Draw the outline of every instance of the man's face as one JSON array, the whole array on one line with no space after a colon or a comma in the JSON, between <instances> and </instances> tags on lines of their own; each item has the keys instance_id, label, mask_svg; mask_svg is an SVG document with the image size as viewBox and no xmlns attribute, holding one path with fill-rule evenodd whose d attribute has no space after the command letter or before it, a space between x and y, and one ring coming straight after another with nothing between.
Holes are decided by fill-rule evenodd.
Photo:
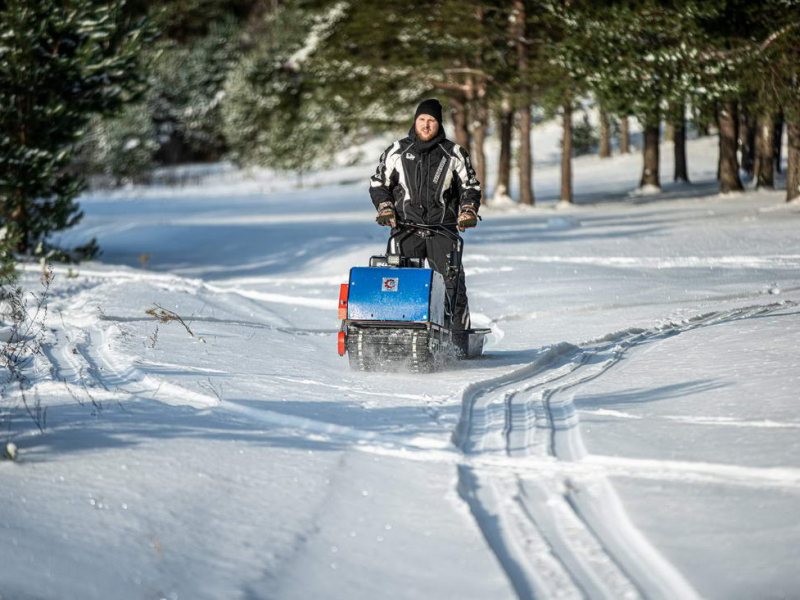
<instances>
[{"instance_id":1,"label":"man's face","mask_svg":"<svg viewBox=\"0 0 800 600\"><path fill-rule=\"evenodd\" d=\"M439 125L437 120L431 115L422 114L415 120L415 130L418 138L422 141L427 141L433 138L439 132Z\"/></svg>"}]
</instances>

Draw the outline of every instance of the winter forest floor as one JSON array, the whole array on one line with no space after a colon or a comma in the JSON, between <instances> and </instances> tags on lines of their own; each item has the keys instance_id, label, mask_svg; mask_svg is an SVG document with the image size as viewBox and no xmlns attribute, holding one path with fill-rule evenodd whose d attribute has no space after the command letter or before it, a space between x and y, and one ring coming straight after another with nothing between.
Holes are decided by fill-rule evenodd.
<instances>
[{"instance_id":1,"label":"winter forest floor","mask_svg":"<svg viewBox=\"0 0 800 600\"><path fill-rule=\"evenodd\" d=\"M152 187L91 194L81 199L86 219L60 239L70 245L96 236L105 255L73 269L55 266L40 354L31 365L28 395L48 408L44 435L20 409L4 427L21 452L18 462L0 461L0 599L66 599L551 598L796 598L800 583L800 405L800 205L785 204L782 190L719 197L715 182L716 138L701 138L688 146L693 185L667 186L659 196L632 196L642 163L639 155L575 160L576 206L557 211L558 166L546 162L534 171L538 208L486 207L480 227L465 234L465 264L474 324L493 329L485 356L429 375L357 373L336 352L336 297L349 269L383 250L386 232L377 226L366 194L371 163L308 176L305 189L292 189L290 179L252 179L228 170L185 188ZM183 316L195 337L177 322L159 324L144 312L156 303ZM22 275L27 290L38 290L39 267L30 265ZM671 179L670 144L662 145L662 181ZM5 409L21 401L14 388L2 400Z\"/></svg>"}]
</instances>

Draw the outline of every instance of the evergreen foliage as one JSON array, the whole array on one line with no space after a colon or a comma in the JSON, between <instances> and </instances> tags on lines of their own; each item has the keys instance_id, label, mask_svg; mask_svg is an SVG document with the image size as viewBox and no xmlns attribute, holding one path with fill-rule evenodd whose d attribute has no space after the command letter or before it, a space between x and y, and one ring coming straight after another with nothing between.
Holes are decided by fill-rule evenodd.
<instances>
[{"instance_id":1,"label":"evergreen foliage","mask_svg":"<svg viewBox=\"0 0 800 600\"><path fill-rule=\"evenodd\" d=\"M253 14L269 10L269 5L278 4L278 0L195 0L139 0L140 12L150 14L157 24L164 38L174 42L179 46L186 46L207 36L213 36L219 29L219 23L227 24L235 23L240 26L248 21Z\"/></svg>"},{"instance_id":2,"label":"evergreen foliage","mask_svg":"<svg viewBox=\"0 0 800 600\"><path fill-rule=\"evenodd\" d=\"M85 145L81 167L92 173L110 175L117 184L127 181L145 181L152 166L199 161L220 160L229 149L223 132L221 110L224 97L223 87L230 71L240 57L248 38L258 37L258 31L248 26L248 17L266 8L256 0L170 0L163 2L140 0L131 11L148 15L161 32L161 39L148 54L147 62L152 65L148 75L149 90L139 106L109 118L97 119L92 122L90 139Z\"/></svg>"},{"instance_id":3,"label":"evergreen foliage","mask_svg":"<svg viewBox=\"0 0 800 600\"><path fill-rule=\"evenodd\" d=\"M20 234L18 249L25 252L40 246L47 234L76 224L82 216L74 200L84 186L83 179L68 169L75 145L93 115L110 113L144 93L145 78L141 73L139 55L152 33L144 20L132 21L124 16L122 1L110 3L88 0L57 2L50 0L9 0L0 6L0 225Z\"/></svg>"},{"instance_id":4,"label":"evergreen foliage","mask_svg":"<svg viewBox=\"0 0 800 600\"><path fill-rule=\"evenodd\" d=\"M86 134L80 144L73 167L87 174L100 175L115 185L146 182L148 172L156 166L155 155L159 147L156 128L146 103L138 102L126 106L119 115L111 117L94 116Z\"/></svg>"},{"instance_id":5,"label":"evergreen foliage","mask_svg":"<svg viewBox=\"0 0 800 600\"><path fill-rule=\"evenodd\" d=\"M335 146L343 144L343 137L350 129L351 108L333 86L332 76L328 73L326 81L331 87L321 84L312 55L341 13L335 5L322 13L308 13L297 7L281 8L269 17L268 33L264 43L255 50L232 71L226 84L223 119L226 137L236 159L244 164L253 164L300 172L307 170L315 161L326 157Z\"/></svg>"},{"instance_id":6,"label":"evergreen foliage","mask_svg":"<svg viewBox=\"0 0 800 600\"><path fill-rule=\"evenodd\" d=\"M590 97L615 116L635 115L651 133L648 144L656 144L661 120L683 122L682 114L664 109L686 107L705 121L716 120L723 105L735 112L740 105L757 117L782 112L795 132L800 114L800 8L799 0L677 0L665 3L654 0L596 2L589 0L408 0L402 4L332 0L131 0L106 6L98 0L14 0L2 4L0 57L0 167L3 222L23 221L30 232L19 245L29 249L49 231L73 224L79 216L73 201L82 183L68 173L78 170L105 175L115 182L144 181L152 166L230 157L241 163L304 172L359 136L410 125L409 113L418 100L435 95L457 113L458 129L447 134L471 146L476 162L483 163L484 139L489 131L489 115L538 108L548 114L568 114ZM585 118L573 124L573 150L578 155L595 147L597 134ZM138 54L150 32L135 20L138 14L158 23L163 35L157 46ZM70 152L92 114L79 159L69 170ZM25 129L26 143L21 144L18 112L41 129ZM150 65L146 78L134 75L139 62ZM40 208L19 201L20 193ZM124 100L139 99L120 111Z\"/></svg>"},{"instance_id":7,"label":"evergreen foliage","mask_svg":"<svg viewBox=\"0 0 800 600\"><path fill-rule=\"evenodd\" d=\"M671 102L681 104L689 94L707 95L715 90L703 85L701 74L704 64L698 59L702 35L691 16L704 10L700 2L685 2L680 9L665 3L644 1L636 4L618 3L606 5L585 2L578 14L562 6L554 10L566 32L557 61L571 77L583 79L597 100L612 112L621 115L634 114L644 124L658 124L662 108ZM719 79L719 85L724 85L725 79Z\"/></svg>"},{"instance_id":8,"label":"evergreen foliage","mask_svg":"<svg viewBox=\"0 0 800 600\"><path fill-rule=\"evenodd\" d=\"M6 225L0 228L0 302L6 291L6 287L12 284L16 278L16 273L15 268L16 262L14 252L19 243L19 238L21 234L15 232Z\"/></svg>"},{"instance_id":9,"label":"evergreen foliage","mask_svg":"<svg viewBox=\"0 0 800 600\"><path fill-rule=\"evenodd\" d=\"M596 127L591 124L588 117L588 115L585 111L581 120L573 125L572 134L573 132L573 156L579 156L591 153L597 149L599 142L599 136Z\"/></svg>"},{"instance_id":10,"label":"evergreen foliage","mask_svg":"<svg viewBox=\"0 0 800 600\"><path fill-rule=\"evenodd\" d=\"M180 45L173 40L167 40L159 46L160 55L151 74L151 87L146 103L157 131L161 147L160 156L161 162L168 164L190 160L217 160L228 149L222 128L221 105L224 94L223 88L229 72L240 53L238 38L239 29L229 18L210 27L208 34L185 45Z\"/></svg>"}]
</instances>

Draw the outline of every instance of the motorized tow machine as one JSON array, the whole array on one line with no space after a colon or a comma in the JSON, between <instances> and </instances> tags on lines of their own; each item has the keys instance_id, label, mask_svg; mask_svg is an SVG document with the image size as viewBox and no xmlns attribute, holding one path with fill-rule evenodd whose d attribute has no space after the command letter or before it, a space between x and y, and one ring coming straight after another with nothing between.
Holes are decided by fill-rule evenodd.
<instances>
[{"instance_id":1,"label":"motorized tow machine","mask_svg":"<svg viewBox=\"0 0 800 600\"><path fill-rule=\"evenodd\" d=\"M445 235L453 241L454 249L448 256L448 275L460 285L459 273L462 268L463 241L458 234L442 225L428 225L400 222L397 230L389 236L386 255L371 256L368 267L351 267L348 284L341 284L338 311L342 321L338 339L339 356L348 355L351 368L362 371L396 371L429 372L439 369L450 359L465 359L482 355L485 337L491 329L452 330L452 320L458 288L449 297L442 274L424 266L424 259L401 256L401 240L419 230L434 235Z\"/></svg>"}]
</instances>

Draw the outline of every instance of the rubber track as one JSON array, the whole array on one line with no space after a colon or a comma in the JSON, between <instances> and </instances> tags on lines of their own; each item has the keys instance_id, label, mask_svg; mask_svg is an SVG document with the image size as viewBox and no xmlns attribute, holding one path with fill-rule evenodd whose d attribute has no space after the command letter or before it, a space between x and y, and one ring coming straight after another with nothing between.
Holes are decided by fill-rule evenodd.
<instances>
[{"instance_id":1,"label":"rubber track","mask_svg":"<svg viewBox=\"0 0 800 600\"><path fill-rule=\"evenodd\" d=\"M434 370L438 364L434 349L436 341L431 342L429 330L415 329L362 328L351 326L348 328L347 349L351 368L360 371L407 371L415 373L425 373Z\"/></svg>"}]
</instances>

